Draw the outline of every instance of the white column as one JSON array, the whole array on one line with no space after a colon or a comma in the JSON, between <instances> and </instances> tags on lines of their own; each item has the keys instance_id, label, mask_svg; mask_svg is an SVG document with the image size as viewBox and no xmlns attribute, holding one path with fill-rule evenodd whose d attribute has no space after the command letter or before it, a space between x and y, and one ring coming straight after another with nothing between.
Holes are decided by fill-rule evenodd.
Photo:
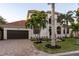
<instances>
[{"instance_id":1,"label":"white column","mask_svg":"<svg viewBox=\"0 0 79 59\"><path fill-rule=\"evenodd\" d=\"M7 29L4 28L4 32L3 37L6 41L7 39Z\"/></svg>"},{"instance_id":2,"label":"white column","mask_svg":"<svg viewBox=\"0 0 79 59\"><path fill-rule=\"evenodd\" d=\"M63 28L61 26L61 37L65 36L64 35L63 32Z\"/></svg>"},{"instance_id":3,"label":"white column","mask_svg":"<svg viewBox=\"0 0 79 59\"><path fill-rule=\"evenodd\" d=\"M31 39L32 35L32 31L33 30L29 29L29 39Z\"/></svg>"}]
</instances>

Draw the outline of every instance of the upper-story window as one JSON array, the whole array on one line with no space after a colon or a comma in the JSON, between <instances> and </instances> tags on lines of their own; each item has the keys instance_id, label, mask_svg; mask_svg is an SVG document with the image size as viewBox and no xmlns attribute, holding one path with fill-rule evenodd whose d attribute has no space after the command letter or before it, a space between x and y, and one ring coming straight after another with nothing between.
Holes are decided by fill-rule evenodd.
<instances>
[{"instance_id":1,"label":"upper-story window","mask_svg":"<svg viewBox=\"0 0 79 59\"><path fill-rule=\"evenodd\" d=\"M61 22L59 18L59 16L57 16L57 23L60 23Z\"/></svg>"},{"instance_id":2,"label":"upper-story window","mask_svg":"<svg viewBox=\"0 0 79 59\"><path fill-rule=\"evenodd\" d=\"M58 14L56 20L57 18L57 23L60 23L61 22L61 18L60 14Z\"/></svg>"},{"instance_id":3,"label":"upper-story window","mask_svg":"<svg viewBox=\"0 0 79 59\"><path fill-rule=\"evenodd\" d=\"M51 16L49 19L49 24L51 24Z\"/></svg>"}]
</instances>

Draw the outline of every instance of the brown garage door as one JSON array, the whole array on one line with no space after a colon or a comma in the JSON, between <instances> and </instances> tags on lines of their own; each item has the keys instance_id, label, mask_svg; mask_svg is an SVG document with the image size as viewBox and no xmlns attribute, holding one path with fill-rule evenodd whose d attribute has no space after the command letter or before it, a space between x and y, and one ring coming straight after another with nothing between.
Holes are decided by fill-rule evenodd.
<instances>
[{"instance_id":1,"label":"brown garage door","mask_svg":"<svg viewBox=\"0 0 79 59\"><path fill-rule=\"evenodd\" d=\"M7 39L28 39L29 35L29 32L25 30L7 30Z\"/></svg>"}]
</instances>

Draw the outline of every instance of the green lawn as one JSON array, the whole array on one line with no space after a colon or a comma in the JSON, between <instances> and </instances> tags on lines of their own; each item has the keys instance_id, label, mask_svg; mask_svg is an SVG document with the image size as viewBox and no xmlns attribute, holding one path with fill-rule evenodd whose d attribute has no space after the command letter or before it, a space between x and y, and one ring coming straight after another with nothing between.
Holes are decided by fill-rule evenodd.
<instances>
[{"instance_id":1,"label":"green lawn","mask_svg":"<svg viewBox=\"0 0 79 59\"><path fill-rule=\"evenodd\" d=\"M51 43L49 42L43 41L43 43L39 43L39 44L34 43L34 46L38 49L42 51L48 52L49 53L53 53L64 52L68 51L79 50L79 45L76 45L76 39L72 38L66 38L65 41L58 42L56 43L62 47L59 49L53 49L45 47L46 44Z\"/></svg>"}]
</instances>

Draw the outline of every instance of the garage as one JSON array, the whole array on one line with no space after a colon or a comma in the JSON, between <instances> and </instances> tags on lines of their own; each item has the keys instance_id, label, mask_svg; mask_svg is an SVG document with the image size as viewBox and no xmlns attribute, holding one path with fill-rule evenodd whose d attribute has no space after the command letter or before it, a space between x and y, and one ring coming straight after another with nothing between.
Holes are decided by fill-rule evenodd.
<instances>
[{"instance_id":1,"label":"garage","mask_svg":"<svg viewBox=\"0 0 79 59\"><path fill-rule=\"evenodd\" d=\"M7 39L28 39L29 38L29 34L28 30L7 30Z\"/></svg>"},{"instance_id":2,"label":"garage","mask_svg":"<svg viewBox=\"0 0 79 59\"><path fill-rule=\"evenodd\" d=\"M7 40L10 39L30 39L31 37L31 30L25 27L25 20L20 20L22 21L11 22L13 23L8 23L4 25L3 26L3 39Z\"/></svg>"}]
</instances>

